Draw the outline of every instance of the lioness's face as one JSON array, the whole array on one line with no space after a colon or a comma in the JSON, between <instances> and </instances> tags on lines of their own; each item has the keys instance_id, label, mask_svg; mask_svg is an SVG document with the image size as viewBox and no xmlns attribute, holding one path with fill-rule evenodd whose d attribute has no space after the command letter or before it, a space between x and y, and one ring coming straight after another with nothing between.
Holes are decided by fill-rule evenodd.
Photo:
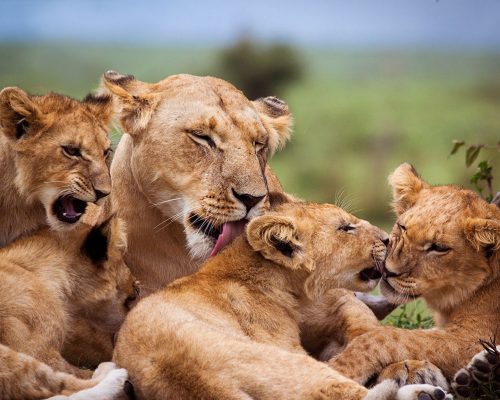
<instances>
[{"instance_id":1,"label":"lioness's face","mask_svg":"<svg viewBox=\"0 0 500 400\"><path fill-rule=\"evenodd\" d=\"M392 231L384 275L381 285L382 293L393 303L403 303L422 295L433 307L446 309L465 299L479 286L498 273L498 261L494 261L499 242L494 229L500 230L497 207L488 204L471 191L451 186L432 187L423 182L410 167L404 165L394 172L392 180L395 187L395 205L398 212L398 219Z\"/></svg>"},{"instance_id":2,"label":"lioness's face","mask_svg":"<svg viewBox=\"0 0 500 400\"><path fill-rule=\"evenodd\" d=\"M244 221L262 213L267 206L268 183L266 177L266 164L268 155L287 137L290 119L286 105L275 97L252 102L230 84L218 79L207 77L203 78L184 75L169 78L157 84L149 85L131 78L111 77L107 84L112 92L118 86L125 89L155 105L149 112L146 124L142 131L127 118L125 110L121 122L133 139L132 169L137 182L153 206L161 210L165 220L156 227L159 231L167 224L178 221L184 225L188 244L195 257L204 258L227 243L236 231L240 233ZM132 106L138 109L140 102Z\"/></svg>"},{"instance_id":3,"label":"lioness's face","mask_svg":"<svg viewBox=\"0 0 500 400\"><path fill-rule=\"evenodd\" d=\"M385 232L367 222L356 217L333 205L305 203L287 203L280 206L274 211L252 220L247 229L247 236L251 245L267 258L293 269L301 269L310 273L306 281L307 292L312 296L320 296L325 291L331 288L342 288L361 291L369 291L376 286L382 273L388 237Z\"/></svg>"},{"instance_id":4,"label":"lioness's face","mask_svg":"<svg viewBox=\"0 0 500 400\"><path fill-rule=\"evenodd\" d=\"M59 95L51 94L44 96L30 96L16 88L7 88L0 95L2 123L15 159L16 171L16 186L29 202L41 202L45 209L48 222L55 230L66 229L78 222L85 211L88 202L96 202L110 193L111 187L109 168L111 145L107 135L109 122L111 115L111 99L107 97L88 97L82 102Z\"/></svg>"}]
</instances>

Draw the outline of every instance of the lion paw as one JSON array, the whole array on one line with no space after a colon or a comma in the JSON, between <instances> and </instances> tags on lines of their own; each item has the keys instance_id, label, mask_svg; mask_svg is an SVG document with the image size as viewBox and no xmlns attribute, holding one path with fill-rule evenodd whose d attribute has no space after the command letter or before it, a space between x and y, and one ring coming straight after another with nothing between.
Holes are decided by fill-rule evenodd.
<instances>
[{"instance_id":1,"label":"lion paw","mask_svg":"<svg viewBox=\"0 0 500 400\"><path fill-rule=\"evenodd\" d=\"M457 395L463 398L469 398L477 395L481 390L481 386L486 385L490 385L495 389L500 390L500 346L496 346L485 344L485 350L475 355L467 366L459 370L455 375L451 384L454 391Z\"/></svg>"},{"instance_id":2,"label":"lion paw","mask_svg":"<svg viewBox=\"0 0 500 400\"><path fill-rule=\"evenodd\" d=\"M433 364L427 361L413 360L408 360L406 361L392 364L383 369L376 381L380 382L387 379L392 379L399 383L399 386L419 384L426 384L440 387L446 390L450 389L447 381L440 369Z\"/></svg>"},{"instance_id":3,"label":"lion paw","mask_svg":"<svg viewBox=\"0 0 500 400\"><path fill-rule=\"evenodd\" d=\"M400 383L394 380L388 379L378 384L371 389L364 400L389 400L387 399L396 400L452 400L453 398L452 394L447 394L443 388L437 386L425 384L415 385L407 385L400 388Z\"/></svg>"},{"instance_id":4,"label":"lion paw","mask_svg":"<svg viewBox=\"0 0 500 400\"><path fill-rule=\"evenodd\" d=\"M453 398L452 394L447 394L442 388L432 385L424 384L419 385L410 385L404 386L398 390L395 400L452 400Z\"/></svg>"}]
</instances>

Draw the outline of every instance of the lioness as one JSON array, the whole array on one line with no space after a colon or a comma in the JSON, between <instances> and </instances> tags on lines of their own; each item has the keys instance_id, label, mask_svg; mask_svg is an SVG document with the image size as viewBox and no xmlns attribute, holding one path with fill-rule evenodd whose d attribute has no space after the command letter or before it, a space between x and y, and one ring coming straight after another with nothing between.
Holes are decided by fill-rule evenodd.
<instances>
[{"instance_id":1,"label":"lioness","mask_svg":"<svg viewBox=\"0 0 500 400\"><path fill-rule=\"evenodd\" d=\"M282 189L267 164L268 157L289 139L291 128L291 117L286 104L273 96L250 102L237 88L220 79L187 75L171 76L153 85L112 71L103 75L103 90L113 96L120 109L119 118L124 134L118 146L111 168L113 183L112 202L119 215L125 219L129 228L129 244L126 261L141 283L144 294L151 293L177 278L195 272L210 253L215 253L242 231L245 219L250 219L268 207L267 192Z\"/></svg>"},{"instance_id":2,"label":"lioness","mask_svg":"<svg viewBox=\"0 0 500 400\"><path fill-rule=\"evenodd\" d=\"M487 203L474 192L453 186L431 186L422 180L409 164L402 164L388 179L393 188L395 212L398 218L393 230L381 286L382 293L393 302L404 303L419 296L423 297L434 312L437 328L429 330L407 330L384 326L377 327L369 332L352 340L343 352L329 363L334 369L363 384L387 365L408 359L430 361L442 370L448 380L481 349L480 341L496 337L500 315L498 296L500 289L500 210L497 206ZM355 327L358 322L345 314L345 324ZM482 366L491 374L496 370L487 363ZM472 378L465 376L461 382L465 387ZM487 354L483 353L479 357L484 359Z\"/></svg>"},{"instance_id":3,"label":"lioness","mask_svg":"<svg viewBox=\"0 0 500 400\"><path fill-rule=\"evenodd\" d=\"M17 87L4 88L0 94L0 248L18 237L48 224L52 229L65 230L74 227L85 211L87 203L97 201L110 193L111 186L109 170L110 153L110 142L107 136L109 123L114 113L110 96L87 96L82 102L59 94L49 94L42 96L32 96Z\"/></svg>"},{"instance_id":4,"label":"lioness","mask_svg":"<svg viewBox=\"0 0 500 400\"><path fill-rule=\"evenodd\" d=\"M91 372L69 364L60 354L67 332L71 328L74 315L85 315L87 320L112 335L118 330L128 310L128 304L135 299L136 289L133 278L123 259L126 244L123 224L117 217L91 229L81 224L77 229L62 233L45 228L28 236L23 237L0 250L0 399L40 399L59 394L68 395L76 391L93 387L105 377L101 385L75 398L110 399L112 395L120 394L127 375L125 370L112 371L108 374L110 367L109 362L99 369L93 379L87 380L78 378L90 378Z\"/></svg>"},{"instance_id":5,"label":"lioness","mask_svg":"<svg viewBox=\"0 0 500 400\"><path fill-rule=\"evenodd\" d=\"M144 299L130 312L118 336L113 360L120 366L127 368L139 399L325 399L329 398L354 399L414 399L421 393L442 393L433 386L404 387L399 393L396 383L388 381L370 391L308 356L301 346L299 325L311 300L320 298L328 291L341 285L355 289L368 290L376 284L365 277L384 259L386 234L379 229L347 213L336 206L301 203L284 203L268 214L256 217L249 222L245 233L218 255L209 259L196 274L182 278Z\"/></svg>"}]
</instances>

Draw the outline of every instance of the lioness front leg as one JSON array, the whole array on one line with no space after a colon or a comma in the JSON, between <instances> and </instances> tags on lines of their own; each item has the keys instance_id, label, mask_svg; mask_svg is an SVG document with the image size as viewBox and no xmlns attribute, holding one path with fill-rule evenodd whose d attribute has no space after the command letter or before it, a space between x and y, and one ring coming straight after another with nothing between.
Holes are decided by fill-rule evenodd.
<instances>
[{"instance_id":1,"label":"lioness front leg","mask_svg":"<svg viewBox=\"0 0 500 400\"><path fill-rule=\"evenodd\" d=\"M380 373L382 369L391 364L407 360L427 360L440 368L446 378L450 379L457 370L457 366L462 365L479 350L475 340L467 337L462 333L462 337L443 330L407 330L390 327L380 327L375 330L354 339L341 354L329 361L330 366L344 375L364 385L372 377Z\"/></svg>"}]
</instances>

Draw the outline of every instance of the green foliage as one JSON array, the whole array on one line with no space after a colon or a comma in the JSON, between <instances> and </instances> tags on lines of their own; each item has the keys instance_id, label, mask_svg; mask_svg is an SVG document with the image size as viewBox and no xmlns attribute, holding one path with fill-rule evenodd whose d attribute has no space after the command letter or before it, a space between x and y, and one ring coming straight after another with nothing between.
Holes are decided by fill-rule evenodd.
<instances>
[{"instance_id":1,"label":"green foliage","mask_svg":"<svg viewBox=\"0 0 500 400\"><path fill-rule=\"evenodd\" d=\"M494 196L493 185L493 174L492 172L493 168L488 160L484 160L477 163L476 171L470 179L470 181L476 191L488 201L492 200ZM467 147L465 154L465 163L467 167L472 166L478 157L482 149L494 150L495 149L500 151L500 142L495 146L488 146L484 144L476 144L466 145L466 142L461 140L454 140L450 156L456 154L461 147ZM484 188L483 185L485 185L487 189L487 194L483 195Z\"/></svg>"},{"instance_id":2,"label":"green foliage","mask_svg":"<svg viewBox=\"0 0 500 400\"><path fill-rule=\"evenodd\" d=\"M224 50L220 54L220 62L218 74L232 83L241 90L251 99L272 95L277 95L287 85L300 78L303 73L303 65L297 52L289 46L284 44L260 45L248 39L242 39L233 46Z\"/></svg>"},{"instance_id":3,"label":"green foliage","mask_svg":"<svg viewBox=\"0 0 500 400\"><path fill-rule=\"evenodd\" d=\"M413 305L406 304L401 306L387 317L383 322L384 324L401 328L410 329L426 329L434 327L434 322L432 316L420 305L417 303Z\"/></svg>"}]
</instances>

